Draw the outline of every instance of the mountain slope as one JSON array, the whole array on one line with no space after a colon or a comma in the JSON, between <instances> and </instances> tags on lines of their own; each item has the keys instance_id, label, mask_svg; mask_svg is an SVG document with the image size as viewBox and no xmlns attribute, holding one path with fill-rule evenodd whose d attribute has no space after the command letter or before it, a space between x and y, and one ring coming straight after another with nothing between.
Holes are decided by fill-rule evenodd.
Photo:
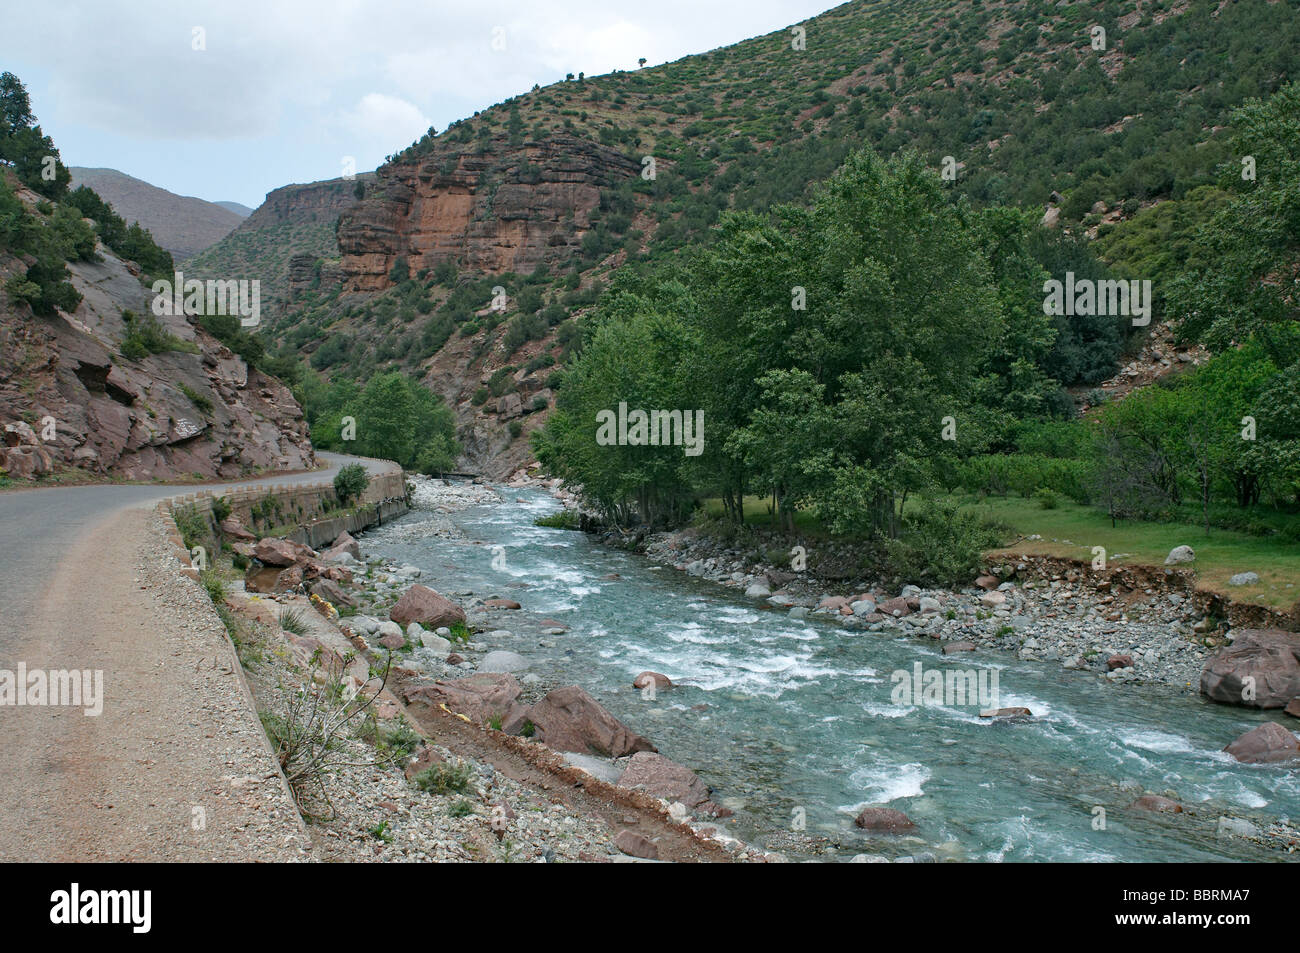
<instances>
[{"instance_id":1,"label":"mountain slope","mask_svg":"<svg viewBox=\"0 0 1300 953\"><path fill-rule=\"evenodd\" d=\"M297 255L309 255L311 260L337 258L338 252L335 229L340 213L357 201L357 191L373 180L373 174L359 174L352 180L336 179L306 184L286 185L267 194L265 201L224 238L185 264L193 274L207 277L257 280L261 282L263 301L288 302L290 287L290 260Z\"/></svg>"},{"instance_id":2,"label":"mountain slope","mask_svg":"<svg viewBox=\"0 0 1300 953\"><path fill-rule=\"evenodd\" d=\"M5 446L0 448L0 468L14 478L31 478L74 467L96 475L146 480L185 477L235 477L272 469L305 469L315 461L300 407L284 384L254 369L222 343L182 315L150 319L150 294L137 271L100 243L67 261L68 282L81 298L75 305L38 314L14 296L0 294L0 419L6 423ZM47 214L39 197L4 171L3 195L16 194L33 229L55 228L58 208ZM0 284L21 279L29 258L0 247Z\"/></svg>"},{"instance_id":3,"label":"mountain slope","mask_svg":"<svg viewBox=\"0 0 1300 953\"><path fill-rule=\"evenodd\" d=\"M938 175L945 166L957 171L952 187L980 204L1054 205L1057 225L1084 232L1212 183L1228 149L1220 131L1231 108L1250 96L1267 95L1300 70L1300 0L1111 0L1100 5L1049 0L857 0L788 29L654 68L564 81L522 94L417 142L380 169L360 200L341 211L337 263L321 260L315 270L338 276L303 294L266 332L328 375L365 377L396 366L420 375L457 405L468 462L500 471L528 457L524 439L549 402L550 376L577 335L573 322L613 269L666 256L705 240L722 211L806 200L810 186L830 174L852 149L918 150ZM490 308L497 283L508 291L503 311ZM1094 27L1105 29L1104 48L1094 48Z\"/></svg>"},{"instance_id":4,"label":"mountain slope","mask_svg":"<svg viewBox=\"0 0 1300 953\"><path fill-rule=\"evenodd\" d=\"M192 197L180 196L113 169L72 167L72 188L87 185L93 189L128 222L138 222L152 233L156 241L180 262L213 245L240 224L241 218L237 213L218 204Z\"/></svg>"}]
</instances>

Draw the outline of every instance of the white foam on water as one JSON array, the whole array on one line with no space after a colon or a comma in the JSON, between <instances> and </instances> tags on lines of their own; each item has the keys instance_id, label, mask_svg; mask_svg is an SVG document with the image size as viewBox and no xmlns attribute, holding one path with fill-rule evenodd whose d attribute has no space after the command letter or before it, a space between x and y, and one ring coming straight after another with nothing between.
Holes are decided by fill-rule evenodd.
<instances>
[{"instance_id":1,"label":"white foam on water","mask_svg":"<svg viewBox=\"0 0 1300 953\"><path fill-rule=\"evenodd\" d=\"M1188 739L1182 736L1153 729L1121 731L1119 736L1124 745L1163 754L1178 753L1189 753L1197 751Z\"/></svg>"},{"instance_id":2,"label":"white foam on water","mask_svg":"<svg viewBox=\"0 0 1300 953\"><path fill-rule=\"evenodd\" d=\"M856 815L869 806L889 803L896 800L920 796L923 792L923 786L932 778L930 769L919 763L894 764L877 763L862 766L851 773L849 781L853 788L864 792L864 799L857 804L841 806L838 810Z\"/></svg>"},{"instance_id":3,"label":"white foam on water","mask_svg":"<svg viewBox=\"0 0 1300 953\"><path fill-rule=\"evenodd\" d=\"M917 710L916 706L896 705L872 702L862 703L862 710L874 717L899 718L911 714Z\"/></svg>"}]
</instances>

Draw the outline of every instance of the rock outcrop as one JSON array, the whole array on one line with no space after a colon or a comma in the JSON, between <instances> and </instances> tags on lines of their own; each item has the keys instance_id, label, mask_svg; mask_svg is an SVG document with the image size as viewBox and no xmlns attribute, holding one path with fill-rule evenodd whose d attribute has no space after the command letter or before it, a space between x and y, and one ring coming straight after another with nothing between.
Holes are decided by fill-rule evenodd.
<instances>
[{"instance_id":1,"label":"rock outcrop","mask_svg":"<svg viewBox=\"0 0 1300 953\"><path fill-rule=\"evenodd\" d=\"M589 217L599 204L601 188L640 173L640 164L618 150L573 136L555 136L514 146L501 136L472 148L440 141L432 152L415 160L383 166L364 200L342 212L337 234L346 291L378 291L390 286L390 272L398 258L406 258L411 273L451 260L470 271L485 273L528 273L541 263L554 264L571 258L591 224Z\"/></svg>"},{"instance_id":2,"label":"rock outcrop","mask_svg":"<svg viewBox=\"0 0 1300 953\"><path fill-rule=\"evenodd\" d=\"M97 249L99 260L69 262L70 280L83 299L73 312L44 317L0 299L0 421L29 423L33 438L10 432L0 456L0 467L21 478L40 476L55 469L77 467L95 475L140 480L186 477L235 478L265 471L309 469L315 462L302 410L283 383L256 370L184 315L157 317L162 329L177 342L175 348L132 360L121 354L128 327L124 312L150 316L152 295L134 265L122 261L101 244ZM0 253L0 283L23 270L23 262ZM25 203L37 201L33 192L18 190Z\"/></svg>"}]
</instances>

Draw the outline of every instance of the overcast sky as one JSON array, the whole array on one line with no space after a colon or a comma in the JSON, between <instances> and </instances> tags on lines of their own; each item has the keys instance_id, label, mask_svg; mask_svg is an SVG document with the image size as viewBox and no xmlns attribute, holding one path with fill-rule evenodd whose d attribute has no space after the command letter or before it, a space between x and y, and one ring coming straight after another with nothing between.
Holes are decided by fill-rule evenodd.
<instances>
[{"instance_id":1,"label":"overcast sky","mask_svg":"<svg viewBox=\"0 0 1300 953\"><path fill-rule=\"evenodd\" d=\"M354 157L357 171L369 170L435 125L437 129L538 84L545 85L582 70L591 75L636 67L641 56L654 65L779 29L835 6L834 0L467 0L226 0L188 3L165 0L43 0L6 6L0 39L0 71L11 70L27 85L37 117L68 165L115 168L177 193L258 206L267 192L282 185L342 175L344 156ZM494 36L504 40L504 50L494 50Z\"/></svg>"}]
</instances>

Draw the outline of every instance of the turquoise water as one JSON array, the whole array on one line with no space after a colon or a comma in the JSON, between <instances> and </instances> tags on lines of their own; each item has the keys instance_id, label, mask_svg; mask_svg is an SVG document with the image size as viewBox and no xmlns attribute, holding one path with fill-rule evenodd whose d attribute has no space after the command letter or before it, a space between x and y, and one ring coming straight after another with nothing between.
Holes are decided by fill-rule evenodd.
<instances>
[{"instance_id":1,"label":"turquoise water","mask_svg":"<svg viewBox=\"0 0 1300 953\"><path fill-rule=\"evenodd\" d=\"M543 492L504 490L508 503L468 509L451 517L466 539L425 538L420 511L365 536L363 551L421 567L424 583L442 591L471 590L480 597L503 595L521 602L524 610L496 616L515 636L488 643L523 654L547 683L578 683L630 726L651 738L663 754L693 768L736 815L726 826L736 836L792 854L844 860L866 850L892 856L930 850L940 857L982 861L1142 861L1283 860L1300 858L1215 834L1220 815L1300 819L1300 772L1279 767L1238 765L1220 750L1237 735L1272 716L1212 704L1173 689L1111 686L1095 676L988 650L946 659L932 640L850 632L816 618L796 620L724 588L598 545L583 534L532 526L534 518L559 506ZM979 706L895 705L891 673L918 663L925 668L997 670L1000 707L1027 706L1037 717L1032 722L991 723L978 717ZM853 816L866 804L884 804L904 811L917 823L916 839L871 837L853 828ZM1143 792L1170 793L1190 808L1187 816L1130 812L1126 806ZM668 675L678 687L648 701L629 686L634 676L647 668ZM540 635L542 618L560 619L569 629L564 635ZM493 569L495 547L505 548L504 569ZM1097 830L1097 807L1105 810L1105 830Z\"/></svg>"}]
</instances>

